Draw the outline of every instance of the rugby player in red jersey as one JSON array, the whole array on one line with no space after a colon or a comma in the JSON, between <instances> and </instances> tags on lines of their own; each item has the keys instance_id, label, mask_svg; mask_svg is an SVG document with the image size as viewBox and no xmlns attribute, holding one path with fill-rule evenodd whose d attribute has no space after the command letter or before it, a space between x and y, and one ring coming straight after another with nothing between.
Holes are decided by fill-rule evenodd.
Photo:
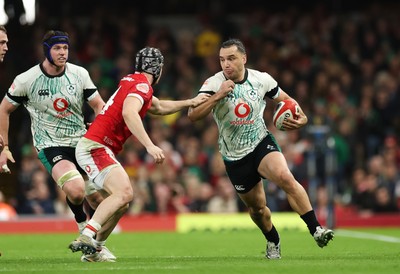
<instances>
[{"instance_id":1,"label":"rugby player in red jersey","mask_svg":"<svg viewBox=\"0 0 400 274\"><path fill-rule=\"evenodd\" d=\"M102 192L105 198L97 208L93 216L80 236L68 246L73 252L82 251L84 258L89 261L99 261L99 255L91 239L111 217L120 216L128 209L129 204L133 199L133 190L127 173L115 157L121 150L126 140L132 135L145 147L147 151L154 159L155 163L162 164L165 158L163 150L154 144L145 130L142 120L147 112L159 115L165 115L174 113L188 107L195 107L206 101L209 95L201 94L192 99L176 101L168 100L160 100L153 95L153 85L157 84L161 76L164 59L159 49L150 47L146 47L138 52L136 59L135 72L122 78L116 91L110 98L99 115L95 118L88 131L79 142L76 149L76 159L81 167L93 181L98 191Z\"/></svg>"}]
</instances>

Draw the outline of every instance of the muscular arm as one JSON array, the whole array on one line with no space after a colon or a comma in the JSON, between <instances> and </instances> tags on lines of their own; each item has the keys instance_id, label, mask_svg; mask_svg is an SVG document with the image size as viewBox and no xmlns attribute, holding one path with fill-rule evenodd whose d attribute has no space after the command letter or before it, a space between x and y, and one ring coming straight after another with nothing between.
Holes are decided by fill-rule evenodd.
<instances>
[{"instance_id":1,"label":"muscular arm","mask_svg":"<svg viewBox=\"0 0 400 274\"><path fill-rule=\"evenodd\" d=\"M127 97L124 102L123 107L122 114L125 122L131 132L146 149L149 154L154 158L156 163L161 163L164 161L165 157L162 150L158 147L154 145L147 133L145 129L141 118L139 112L142 107L141 101L137 98L132 96L133 97Z\"/></svg>"},{"instance_id":2,"label":"muscular arm","mask_svg":"<svg viewBox=\"0 0 400 274\"><path fill-rule=\"evenodd\" d=\"M93 110L95 114L96 117L100 112L105 104L105 103L100 95L98 95L87 103L89 104L89 105Z\"/></svg>"},{"instance_id":3,"label":"muscular arm","mask_svg":"<svg viewBox=\"0 0 400 274\"><path fill-rule=\"evenodd\" d=\"M5 172L10 173L10 169L5 170L3 167L4 165L7 166L7 161L9 160L14 163L15 161L13 157L11 152L8 147L9 141L8 137L9 127L9 119L10 115L17 107L12 104L6 99L4 98L1 103L0 106L0 134L3 138L5 146L4 145L4 150L1 152L0 157L0 164L1 172Z\"/></svg>"},{"instance_id":4,"label":"muscular arm","mask_svg":"<svg viewBox=\"0 0 400 274\"><path fill-rule=\"evenodd\" d=\"M188 116L191 121L195 121L200 120L207 116L212 110L218 102L220 99L218 95L214 94L203 104L199 106L195 107L190 107L188 111Z\"/></svg>"},{"instance_id":5,"label":"muscular arm","mask_svg":"<svg viewBox=\"0 0 400 274\"><path fill-rule=\"evenodd\" d=\"M195 107L202 104L206 101L209 96L208 94L200 94L195 97L190 99L184 100L161 100L154 96L153 95L152 101L152 105L149 111L151 114L162 115L166 115L174 113L183 109L183 108L190 107Z\"/></svg>"},{"instance_id":6,"label":"muscular arm","mask_svg":"<svg viewBox=\"0 0 400 274\"><path fill-rule=\"evenodd\" d=\"M289 96L286 92L281 89L280 90L279 96L274 99L274 101L278 103L279 102L283 100L290 99L295 100Z\"/></svg>"},{"instance_id":7,"label":"muscular arm","mask_svg":"<svg viewBox=\"0 0 400 274\"><path fill-rule=\"evenodd\" d=\"M6 99L4 98L1 103L0 106L0 134L3 138L5 144L7 145L9 140L8 141L9 123L9 119L10 115L17 107L12 104Z\"/></svg>"},{"instance_id":8,"label":"muscular arm","mask_svg":"<svg viewBox=\"0 0 400 274\"><path fill-rule=\"evenodd\" d=\"M146 147L154 145L147 133L145 129L141 118L139 112L142 107L142 104L138 98L131 96L133 97L127 97L124 102L123 107L122 114L125 122L132 134L137 138L140 143Z\"/></svg>"},{"instance_id":9,"label":"muscular arm","mask_svg":"<svg viewBox=\"0 0 400 274\"><path fill-rule=\"evenodd\" d=\"M209 98L208 99L207 101L200 105L196 107L190 107L188 112L188 116L191 121L196 121L202 119L208 115L219 101L224 98L231 92L233 91L235 85L233 81L229 80L227 80L222 83L219 90Z\"/></svg>"}]
</instances>

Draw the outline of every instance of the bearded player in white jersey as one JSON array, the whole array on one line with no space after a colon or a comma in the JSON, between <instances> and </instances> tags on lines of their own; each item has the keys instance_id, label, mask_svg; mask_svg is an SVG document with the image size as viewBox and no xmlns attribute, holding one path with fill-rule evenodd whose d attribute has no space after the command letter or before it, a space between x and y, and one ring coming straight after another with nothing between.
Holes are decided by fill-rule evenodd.
<instances>
[{"instance_id":1,"label":"bearded player in white jersey","mask_svg":"<svg viewBox=\"0 0 400 274\"><path fill-rule=\"evenodd\" d=\"M224 42L220 48L219 57L222 71L207 79L198 93L207 93L212 95L205 103L189 109L188 117L193 121L200 120L212 112L219 130L219 148L224 160L227 173L240 198L248 207L250 216L254 222L265 236L267 242L266 257L270 259L277 259L281 258L279 235L271 220L271 212L267 205L261 177L276 184L285 191L292 209L298 213L306 224L312 236L321 248L327 245L334 235L333 231L322 227L319 223L313 210L306 191L296 180L290 171L278 144L267 128L263 117L267 97L277 102L292 98L280 88L276 81L267 73L245 68L247 59L245 47L239 39L231 39ZM300 109L300 116L297 120L289 119L284 123L284 130L295 130L307 124L307 116Z\"/></svg>"},{"instance_id":2,"label":"bearded player in white jersey","mask_svg":"<svg viewBox=\"0 0 400 274\"><path fill-rule=\"evenodd\" d=\"M104 103L91 79L87 70L82 67L67 62L69 53L69 37L66 32L50 30L45 34L42 42L45 57L44 61L16 77L0 105L0 132L6 145L0 156L0 163L1 171L11 173L7 166L7 161L15 162L8 145L9 118L11 113L17 109L19 105L23 104L30 114L33 143L38 153L38 157L54 180L66 195L68 204L72 211L80 231L86 226L87 216L83 208L86 190L87 199L92 208L96 208L102 197L89 182L85 182L83 177L84 171L80 170L75 158L75 148L79 140L87 132L82 111L85 100L93 110L96 115L102 110ZM116 225L111 219L109 223L96 237L95 243L98 249L102 250L102 260L115 260L115 256L104 246L105 240Z\"/></svg>"}]
</instances>

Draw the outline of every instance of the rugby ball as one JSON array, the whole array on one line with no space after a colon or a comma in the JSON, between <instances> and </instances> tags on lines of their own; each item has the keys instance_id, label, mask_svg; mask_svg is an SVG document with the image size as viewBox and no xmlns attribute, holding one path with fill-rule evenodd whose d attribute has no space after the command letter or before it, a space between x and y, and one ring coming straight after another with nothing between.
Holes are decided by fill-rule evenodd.
<instances>
[{"instance_id":1,"label":"rugby ball","mask_svg":"<svg viewBox=\"0 0 400 274\"><path fill-rule=\"evenodd\" d=\"M285 130L282 125L285 120L289 118L298 119L300 112L300 108L298 104L294 100L290 99L286 99L278 103L274 111L273 118L273 123L276 128L283 131Z\"/></svg>"}]
</instances>

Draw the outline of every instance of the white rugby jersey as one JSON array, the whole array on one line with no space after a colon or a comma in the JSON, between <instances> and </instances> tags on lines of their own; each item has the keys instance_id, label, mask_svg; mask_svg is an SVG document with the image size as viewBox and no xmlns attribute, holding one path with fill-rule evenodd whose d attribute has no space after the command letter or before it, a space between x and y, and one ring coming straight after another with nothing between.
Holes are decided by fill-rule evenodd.
<instances>
[{"instance_id":1,"label":"white rugby jersey","mask_svg":"<svg viewBox=\"0 0 400 274\"><path fill-rule=\"evenodd\" d=\"M238 160L244 157L253 151L260 142L267 136L268 132L263 116L266 105L265 96L274 99L279 95L279 88L277 82L267 73L250 69L246 69L244 80L236 84L233 92L218 102L212 111L215 120L219 129L219 149L224 159L230 161ZM222 83L227 80L222 71L206 80L200 89L199 93L203 92L212 94L218 91Z\"/></svg>"},{"instance_id":2,"label":"white rugby jersey","mask_svg":"<svg viewBox=\"0 0 400 274\"><path fill-rule=\"evenodd\" d=\"M6 94L6 99L15 106L24 105L30 114L33 143L38 151L44 148L61 146L74 147L86 131L83 114L83 104L85 100L89 101L95 97L98 93L96 88L91 79L88 72L85 68L69 63L65 66L65 72L57 76L49 76L43 69L41 64L35 66L23 73L17 76Z\"/></svg>"}]
</instances>

